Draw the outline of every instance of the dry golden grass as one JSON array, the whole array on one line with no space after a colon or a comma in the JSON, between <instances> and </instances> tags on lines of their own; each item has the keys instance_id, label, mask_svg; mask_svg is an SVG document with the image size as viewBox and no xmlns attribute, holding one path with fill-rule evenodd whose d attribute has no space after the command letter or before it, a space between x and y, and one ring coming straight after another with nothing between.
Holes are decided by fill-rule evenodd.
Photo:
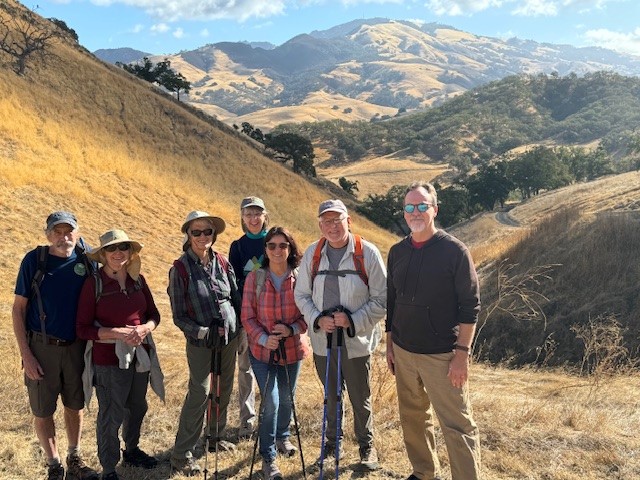
<instances>
[{"instance_id":1,"label":"dry golden grass","mask_svg":"<svg viewBox=\"0 0 640 480\"><path fill-rule=\"evenodd\" d=\"M337 166L326 167L318 166L317 173L337 184L340 177L344 177L350 181L357 181L359 190L355 193L358 198L363 199L370 194L384 194L395 185L407 185L419 178L429 182L448 170L447 164L432 164L424 163L412 158L403 157L396 154L383 157L377 157Z\"/></svg>"},{"instance_id":2,"label":"dry golden grass","mask_svg":"<svg viewBox=\"0 0 640 480\"><path fill-rule=\"evenodd\" d=\"M150 409L143 428L142 447L166 460L172 445L187 378L183 336L171 321L166 289L168 265L179 254L181 221L189 210L200 207L227 219L229 229L219 237L218 249L227 252L230 241L241 234L236 206L246 194L261 194L272 212L273 223L287 225L303 246L317 237L316 206L327 194L263 157L228 129L216 128L191 115L169 99L154 94L152 87L133 79L79 51L61 45L56 48L57 58L20 79L3 67L0 72L0 241L3 246L0 273L4 288L0 292L0 354L6 359L0 366L0 478L21 480L42 477L42 458L33 430L10 315L15 277L23 253L44 241L41 231L47 213L60 207L77 212L85 238L94 243L102 231L117 225L145 244L142 267L151 285L163 319L156 336L166 378L167 402L163 405L150 393ZM472 393L483 446L484 479L634 479L640 477L639 411L640 382L637 375L612 378L595 392L588 381L559 372L516 371L474 364L472 368ZM384 470L365 476L371 479L405 478L410 471L399 428L393 380L387 372L381 348L374 354L373 381L376 440ZM322 390L310 360L303 365L297 400L307 466L317 457L322 409ZM236 454L220 456L220 470L238 479L248 475L252 443L244 441ZM384 255L397 238L356 216L353 229L377 244ZM98 466L95 449L95 403L86 416L82 448L90 464ZM157 480L168 478L169 466L165 461L153 471L121 468L122 479ZM362 476L350 470L357 458L348 408L346 425L347 451L342 477L358 478ZM289 480L301 478L297 457L279 463ZM524 225L541 210L525 204L512 212ZM442 439L438 436L439 454L447 474L447 458ZM60 413L56 416L62 452L66 447ZM628 198L611 182L604 185L616 198ZM231 403L229 426L237 426L237 408Z\"/></svg>"}]
</instances>

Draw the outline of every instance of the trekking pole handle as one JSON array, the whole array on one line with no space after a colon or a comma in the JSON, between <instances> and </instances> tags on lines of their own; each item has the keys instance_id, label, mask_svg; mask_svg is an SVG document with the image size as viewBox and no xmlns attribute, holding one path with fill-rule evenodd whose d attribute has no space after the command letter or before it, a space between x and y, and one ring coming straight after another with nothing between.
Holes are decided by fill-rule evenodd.
<instances>
[{"instance_id":1,"label":"trekking pole handle","mask_svg":"<svg viewBox=\"0 0 640 480\"><path fill-rule=\"evenodd\" d=\"M285 365L287 364L286 350L285 343L285 339L284 338L280 339L279 344L280 357Z\"/></svg>"},{"instance_id":2,"label":"trekking pole handle","mask_svg":"<svg viewBox=\"0 0 640 480\"><path fill-rule=\"evenodd\" d=\"M327 344L327 348L331 348L332 344L332 333L330 332L326 334Z\"/></svg>"},{"instance_id":3,"label":"trekking pole handle","mask_svg":"<svg viewBox=\"0 0 640 480\"><path fill-rule=\"evenodd\" d=\"M342 347L343 343L343 327L338 327L337 330L337 346L338 348Z\"/></svg>"}]
</instances>

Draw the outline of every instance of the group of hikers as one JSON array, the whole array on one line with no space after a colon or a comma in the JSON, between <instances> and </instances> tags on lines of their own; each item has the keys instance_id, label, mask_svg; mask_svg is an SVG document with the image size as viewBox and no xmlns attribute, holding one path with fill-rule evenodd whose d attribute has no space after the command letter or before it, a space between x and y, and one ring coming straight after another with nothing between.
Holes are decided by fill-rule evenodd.
<instances>
[{"instance_id":1,"label":"group of hikers","mask_svg":"<svg viewBox=\"0 0 640 480\"><path fill-rule=\"evenodd\" d=\"M378 247L350 231L351 218L342 200L323 200L318 209L319 240L302 251L288 228L271 226L264 200L254 196L244 198L239 207L244 234L231 244L228 258L213 248L217 238L225 231L226 221L204 211L191 211L182 224L183 252L170 268L168 291L174 324L185 334L189 381L170 458L171 471L188 477L204 473L194 456L200 441L207 452L217 453L236 450L235 439L225 433L236 364L240 415L238 438L255 438L250 477L259 445L264 479L283 479L275 458L301 455L302 475L306 476L295 406L295 391L302 361L312 355L316 372L325 389L318 469L322 479L325 460L334 459L337 479L339 462L344 453L342 421L345 388L352 408L354 433L359 449L359 469L372 472L380 468L375 441L370 382L371 358L381 339L380 322L385 318L387 364L396 379L399 414L407 455L413 470L407 480L433 480L440 473L434 430L434 412L438 417L448 452L452 480L480 479L479 432L472 415L467 382L471 346L480 307L478 279L469 251L460 241L434 226L438 208L436 191L430 183L415 182L407 187L403 209L411 233L390 249L386 268ZM118 480L117 463L150 469L157 465L157 459L139 448L141 426L148 408L146 398L148 386L164 401L164 381L152 333L160 324L160 315L141 269L142 244L118 228L103 233L96 248L87 247L79 234L78 221L73 213L58 210L47 217L45 231L49 245L35 248L23 258L17 278L12 316L37 436L47 461L47 480L64 479L65 471L58 448L54 419L58 396L62 399L67 440L66 473L79 479ZM89 403L94 387L98 405L96 436L101 475L84 463L79 450L84 406ZM258 413L255 406L255 383L262 395ZM297 432L297 447L290 439Z\"/></svg>"}]
</instances>

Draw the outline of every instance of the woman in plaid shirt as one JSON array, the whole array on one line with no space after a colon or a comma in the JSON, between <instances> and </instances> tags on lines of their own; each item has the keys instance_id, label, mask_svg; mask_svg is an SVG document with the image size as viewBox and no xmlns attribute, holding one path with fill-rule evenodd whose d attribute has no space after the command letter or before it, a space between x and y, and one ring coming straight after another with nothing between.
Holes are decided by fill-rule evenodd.
<instances>
[{"instance_id":1,"label":"woman in plaid shirt","mask_svg":"<svg viewBox=\"0 0 640 480\"><path fill-rule=\"evenodd\" d=\"M288 456L294 455L297 450L289 440L289 427L292 411L292 401L287 380L287 372L294 393L302 359L311 354L306 337L300 338L307 331L307 325L294 300L294 291L297 269L302 255L290 232L282 227L272 227L265 236L266 256L262 269L250 273L245 281L241 314L241 319L248 336L251 364L263 398L263 412L258 432L260 443L260 453L263 459L262 468L265 479L278 479L282 476L275 462L276 451ZM273 357L273 366L269 363Z\"/></svg>"}]
</instances>

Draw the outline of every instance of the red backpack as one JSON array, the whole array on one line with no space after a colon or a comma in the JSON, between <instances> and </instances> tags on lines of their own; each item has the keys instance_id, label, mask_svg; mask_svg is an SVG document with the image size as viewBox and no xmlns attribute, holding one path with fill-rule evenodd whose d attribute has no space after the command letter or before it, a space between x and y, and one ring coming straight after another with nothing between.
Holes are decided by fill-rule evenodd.
<instances>
[{"instance_id":1,"label":"red backpack","mask_svg":"<svg viewBox=\"0 0 640 480\"><path fill-rule=\"evenodd\" d=\"M313 285L315 278L318 274L332 274L341 276L345 276L347 274L355 274L359 275L363 282L368 286L368 277L365 268L362 241L362 236L354 234L355 248L353 257L355 270L325 270L319 271L321 252L326 242L326 238L322 237L318 242L313 255L311 274L311 285Z\"/></svg>"}]
</instances>

